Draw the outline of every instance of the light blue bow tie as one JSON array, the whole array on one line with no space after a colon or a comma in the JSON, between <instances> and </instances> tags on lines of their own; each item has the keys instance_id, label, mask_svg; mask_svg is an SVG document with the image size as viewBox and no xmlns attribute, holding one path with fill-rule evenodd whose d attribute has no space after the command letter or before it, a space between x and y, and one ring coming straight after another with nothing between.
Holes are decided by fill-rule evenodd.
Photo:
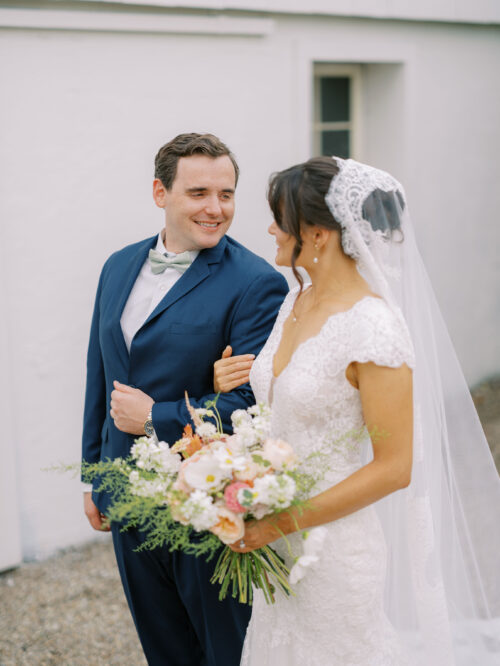
<instances>
[{"instance_id":1,"label":"light blue bow tie","mask_svg":"<svg viewBox=\"0 0 500 666\"><path fill-rule=\"evenodd\" d=\"M165 255L152 248L149 252L149 260L153 274L163 273L168 267L174 268L182 274L188 269L192 262L190 254L188 251L183 252L174 256Z\"/></svg>"}]
</instances>

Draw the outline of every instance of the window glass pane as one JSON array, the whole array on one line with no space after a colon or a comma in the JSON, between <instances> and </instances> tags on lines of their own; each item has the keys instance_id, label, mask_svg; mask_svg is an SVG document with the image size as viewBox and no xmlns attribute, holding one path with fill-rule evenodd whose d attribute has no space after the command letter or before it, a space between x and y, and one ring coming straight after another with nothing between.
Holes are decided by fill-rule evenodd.
<instances>
[{"instance_id":1,"label":"window glass pane","mask_svg":"<svg viewBox=\"0 0 500 666\"><path fill-rule=\"evenodd\" d=\"M329 130L321 132L321 154L324 156L337 156L346 159L350 157L350 130Z\"/></svg>"},{"instance_id":2,"label":"window glass pane","mask_svg":"<svg viewBox=\"0 0 500 666\"><path fill-rule=\"evenodd\" d=\"M350 106L349 101L350 77L321 77L320 82L321 114L321 122L343 122L350 120Z\"/></svg>"}]
</instances>

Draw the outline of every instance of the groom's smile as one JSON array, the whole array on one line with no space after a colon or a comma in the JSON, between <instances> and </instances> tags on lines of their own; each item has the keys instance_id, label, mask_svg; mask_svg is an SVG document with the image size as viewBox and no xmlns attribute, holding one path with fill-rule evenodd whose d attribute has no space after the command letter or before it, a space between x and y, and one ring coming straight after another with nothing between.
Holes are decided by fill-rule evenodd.
<instances>
[{"instance_id":1,"label":"groom's smile","mask_svg":"<svg viewBox=\"0 0 500 666\"><path fill-rule=\"evenodd\" d=\"M201 250L215 246L229 229L234 215L234 198L236 178L235 169L228 155L213 158L207 155L196 154L180 158L177 167L177 171L171 187L168 191L159 179L154 180L153 193L156 204L165 210L165 243L168 251L178 253L188 250Z\"/></svg>"},{"instance_id":2,"label":"groom's smile","mask_svg":"<svg viewBox=\"0 0 500 666\"><path fill-rule=\"evenodd\" d=\"M220 224L222 224L222 222L212 222L194 221L198 224L204 228L211 230L217 229Z\"/></svg>"}]
</instances>

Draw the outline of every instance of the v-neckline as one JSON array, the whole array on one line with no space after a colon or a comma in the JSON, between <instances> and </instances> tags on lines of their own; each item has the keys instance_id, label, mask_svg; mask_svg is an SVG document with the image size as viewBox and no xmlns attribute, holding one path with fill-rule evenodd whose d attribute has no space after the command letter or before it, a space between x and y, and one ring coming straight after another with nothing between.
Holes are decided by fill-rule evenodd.
<instances>
[{"instance_id":1,"label":"v-neckline","mask_svg":"<svg viewBox=\"0 0 500 666\"><path fill-rule=\"evenodd\" d=\"M320 336L330 320L339 316L347 314L353 311L359 304L368 299L384 300L376 296L366 295L357 301L348 309L333 313L324 321L318 332L299 343L291 355L287 363L277 376L275 373L275 358L280 346L282 339L284 326L293 311L291 309L286 318L282 322L278 344L272 357L271 364L271 376L272 374L271 384L274 384L289 367L298 351L308 342L316 339Z\"/></svg>"}]
</instances>

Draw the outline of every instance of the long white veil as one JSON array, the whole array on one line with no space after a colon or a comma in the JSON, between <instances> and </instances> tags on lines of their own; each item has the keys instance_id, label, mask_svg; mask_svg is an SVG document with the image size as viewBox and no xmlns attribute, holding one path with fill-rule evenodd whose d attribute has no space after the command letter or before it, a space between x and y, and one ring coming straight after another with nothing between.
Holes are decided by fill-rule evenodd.
<instances>
[{"instance_id":1,"label":"long white veil","mask_svg":"<svg viewBox=\"0 0 500 666\"><path fill-rule=\"evenodd\" d=\"M486 666L500 663L500 479L416 244L403 188L391 175L357 162L334 157L340 171L332 181L326 200L334 218L342 226L344 251L357 260L359 270L373 289L395 309L402 312L411 333L416 357L414 376L414 461L411 486L376 503L389 548L385 604L388 616L406 642L419 666Z\"/></svg>"}]
</instances>

